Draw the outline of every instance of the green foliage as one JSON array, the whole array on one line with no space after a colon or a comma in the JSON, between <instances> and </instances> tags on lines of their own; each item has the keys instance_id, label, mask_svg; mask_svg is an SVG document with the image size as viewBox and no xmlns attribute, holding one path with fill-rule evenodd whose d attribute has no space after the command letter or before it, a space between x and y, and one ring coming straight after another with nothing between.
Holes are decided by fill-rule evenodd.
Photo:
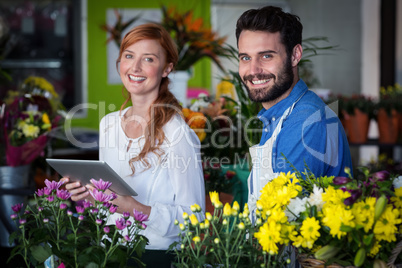
<instances>
[{"instance_id":1,"label":"green foliage","mask_svg":"<svg viewBox=\"0 0 402 268\"><path fill-rule=\"evenodd\" d=\"M68 200L69 194L64 190L54 188L50 190L38 190L35 200L22 211L22 205L12 206L15 212L12 216L19 228L10 237L10 242L16 242L16 247L12 250L9 261L18 255L24 259L26 267L42 267L45 262L52 261L57 265L62 263L67 267L126 267L128 259L134 259L142 266L141 260L134 256L140 257L148 240L138 232L143 228L142 222L135 219L132 224L128 224L128 215L121 219L124 224L118 225L107 225L108 219L115 211L111 203L96 200L94 205L86 201L80 206L72 206ZM45 188L50 189L50 183L47 179ZM127 236L123 236L122 229L127 230Z\"/></svg>"}]
</instances>

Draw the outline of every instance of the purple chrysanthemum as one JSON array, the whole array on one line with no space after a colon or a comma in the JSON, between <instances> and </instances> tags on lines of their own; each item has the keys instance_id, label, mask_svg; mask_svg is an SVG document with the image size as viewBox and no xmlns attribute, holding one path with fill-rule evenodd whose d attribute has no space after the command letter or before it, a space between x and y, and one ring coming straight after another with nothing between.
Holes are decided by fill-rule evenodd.
<instances>
[{"instance_id":1,"label":"purple chrysanthemum","mask_svg":"<svg viewBox=\"0 0 402 268\"><path fill-rule=\"evenodd\" d=\"M16 204L11 207L13 211L17 213L20 212L23 206L23 203L19 203L21 204Z\"/></svg>"},{"instance_id":2,"label":"purple chrysanthemum","mask_svg":"<svg viewBox=\"0 0 402 268\"><path fill-rule=\"evenodd\" d=\"M92 179L90 180L93 185L94 185L96 189L104 191L108 189L112 184L113 183L106 181L101 180L103 179L99 179L98 181L94 179Z\"/></svg>"},{"instance_id":3,"label":"purple chrysanthemum","mask_svg":"<svg viewBox=\"0 0 402 268\"><path fill-rule=\"evenodd\" d=\"M124 218L119 218L121 219L117 219L116 222L116 227L120 230L122 230L126 228L126 223Z\"/></svg>"},{"instance_id":4,"label":"purple chrysanthemum","mask_svg":"<svg viewBox=\"0 0 402 268\"><path fill-rule=\"evenodd\" d=\"M82 204L85 209L91 207L92 207L92 203L86 200L85 199L82 203Z\"/></svg>"},{"instance_id":5,"label":"purple chrysanthemum","mask_svg":"<svg viewBox=\"0 0 402 268\"><path fill-rule=\"evenodd\" d=\"M55 196L51 195L45 198L50 202L53 202L54 201L54 197Z\"/></svg>"},{"instance_id":6,"label":"purple chrysanthemum","mask_svg":"<svg viewBox=\"0 0 402 268\"><path fill-rule=\"evenodd\" d=\"M17 214L13 214L9 217L14 220L15 219L19 216Z\"/></svg>"},{"instance_id":7,"label":"purple chrysanthemum","mask_svg":"<svg viewBox=\"0 0 402 268\"><path fill-rule=\"evenodd\" d=\"M138 211L134 209L133 208L133 212L134 218L136 221L143 222L148 220L148 215L145 214L140 211Z\"/></svg>"},{"instance_id":8,"label":"purple chrysanthemum","mask_svg":"<svg viewBox=\"0 0 402 268\"><path fill-rule=\"evenodd\" d=\"M103 221L100 219L96 219L96 221L95 221L97 225L101 225Z\"/></svg>"},{"instance_id":9,"label":"purple chrysanthemum","mask_svg":"<svg viewBox=\"0 0 402 268\"><path fill-rule=\"evenodd\" d=\"M49 181L47 178L45 181L46 186L52 191L52 190L56 190L60 188L64 183L64 181L58 181L60 182L53 181Z\"/></svg>"},{"instance_id":10,"label":"purple chrysanthemum","mask_svg":"<svg viewBox=\"0 0 402 268\"><path fill-rule=\"evenodd\" d=\"M39 189L34 193L39 197L44 195L44 189Z\"/></svg>"},{"instance_id":11,"label":"purple chrysanthemum","mask_svg":"<svg viewBox=\"0 0 402 268\"><path fill-rule=\"evenodd\" d=\"M81 206L77 206L75 207L78 214L83 214L85 212L85 208Z\"/></svg>"},{"instance_id":12,"label":"purple chrysanthemum","mask_svg":"<svg viewBox=\"0 0 402 268\"><path fill-rule=\"evenodd\" d=\"M26 219L20 219L19 222L22 226L23 225L26 223Z\"/></svg>"},{"instance_id":13,"label":"purple chrysanthemum","mask_svg":"<svg viewBox=\"0 0 402 268\"><path fill-rule=\"evenodd\" d=\"M57 189L57 190L56 194L59 199L66 200L70 198L71 196L71 195L67 190L63 190Z\"/></svg>"},{"instance_id":14,"label":"purple chrysanthemum","mask_svg":"<svg viewBox=\"0 0 402 268\"><path fill-rule=\"evenodd\" d=\"M94 208L90 210L91 214L96 214L100 211L99 210L98 208Z\"/></svg>"},{"instance_id":15,"label":"purple chrysanthemum","mask_svg":"<svg viewBox=\"0 0 402 268\"><path fill-rule=\"evenodd\" d=\"M60 203L60 206L59 206L61 210L63 210L67 208L67 204L63 203Z\"/></svg>"},{"instance_id":16,"label":"purple chrysanthemum","mask_svg":"<svg viewBox=\"0 0 402 268\"><path fill-rule=\"evenodd\" d=\"M106 234L110 232L110 227L106 226L103 228L103 230Z\"/></svg>"},{"instance_id":17,"label":"purple chrysanthemum","mask_svg":"<svg viewBox=\"0 0 402 268\"><path fill-rule=\"evenodd\" d=\"M91 196L97 201L103 203L103 202L107 202L111 200L112 199L112 195L105 194L105 193L96 189L92 190L94 191L90 191Z\"/></svg>"},{"instance_id":18,"label":"purple chrysanthemum","mask_svg":"<svg viewBox=\"0 0 402 268\"><path fill-rule=\"evenodd\" d=\"M44 195L48 196L51 195L52 191L50 188L46 187L43 188L44 194Z\"/></svg>"},{"instance_id":19,"label":"purple chrysanthemum","mask_svg":"<svg viewBox=\"0 0 402 268\"><path fill-rule=\"evenodd\" d=\"M109 212L113 214L117 211L117 206L112 205L111 207L110 205Z\"/></svg>"},{"instance_id":20,"label":"purple chrysanthemum","mask_svg":"<svg viewBox=\"0 0 402 268\"><path fill-rule=\"evenodd\" d=\"M123 212L123 217L126 219L130 217L130 213L128 212Z\"/></svg>"}]
</instances>

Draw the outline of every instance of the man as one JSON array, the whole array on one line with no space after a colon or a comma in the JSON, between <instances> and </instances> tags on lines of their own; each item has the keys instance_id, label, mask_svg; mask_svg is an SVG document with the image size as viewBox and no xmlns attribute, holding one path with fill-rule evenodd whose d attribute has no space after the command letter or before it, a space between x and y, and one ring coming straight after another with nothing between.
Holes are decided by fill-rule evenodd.
<instances>
[{"instance_id":1,"label":"man","mask_svg":"<svg viewBox=\"0 0 402 268\"><path fill-rule=\"evenodd\" d=\"M303 49L301 45L302 39L302 25L298 16L283 12L281 8L270 6L259 9L252 9L243 13L237 21L236 30L236 35L239 54L239 73L252 101L261 102L263 107L258 116L263 123L263 130L260 144L250 148L253 166L249 179L249 206L253 209L262 189L266 183L274 178L281 172L292 171L292 164L299 172L304 172L307 166L315 176L347 176L344 170L346 166L352 169L352 162L348 142L343 128L338 117L316 94L309 90L303 80L298 77L298 64L302 57Z\"/></svg>"}]
</instances>

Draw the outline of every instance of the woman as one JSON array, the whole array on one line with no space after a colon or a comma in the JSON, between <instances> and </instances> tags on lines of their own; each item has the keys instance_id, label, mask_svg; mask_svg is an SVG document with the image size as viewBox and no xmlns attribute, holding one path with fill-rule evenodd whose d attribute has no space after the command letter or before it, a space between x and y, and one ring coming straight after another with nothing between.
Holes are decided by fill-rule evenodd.
<instances>
[{"instance_id":1,"label":"woman","mask_svg":"<svg viewBox=\"0 0 402 268\"><path fill-rule=\"evenodd\" d=\"M120 48L119 57L116 63L125 89L128 93L128 97L122 106L120 111L111 113L102 118L100 125L100 131L99 158L107 163L137 192L139 196L118 196L113 202L118 208L118 213L127 212L133 213L133 209L148 214L147 228L141 233L148 238L147 252L142 260L147 264L146 255L160 254L164 255L170 244L178 239L179 228L173 223L176 219L181 220L183 212L191 213L190 205L199 204L204 211L205 201L204 183L200 158L200 143L198 137L187 125L180 115L181 111L181 106L168 88L169 80L168 75L173 69L178 60L178 53L175 45L168 32L162 27L156 24L148 23L135 27L125 35ZM66 188L73 195L72 200L76 201L91 197L86 187L75 182L66 184ZM131 100L132 106L122 109ZM152 257L155 260L161 260L163 256ZM155 267L161 267L160 264L150 264Z\"/></svg>"}]
</instances>

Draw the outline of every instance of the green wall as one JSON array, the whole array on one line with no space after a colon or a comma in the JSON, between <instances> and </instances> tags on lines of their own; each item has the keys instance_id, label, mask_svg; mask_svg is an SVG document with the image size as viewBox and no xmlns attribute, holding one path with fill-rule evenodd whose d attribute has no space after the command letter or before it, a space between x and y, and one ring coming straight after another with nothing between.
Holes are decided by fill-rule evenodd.
<instances>
[{"instance_id":1,"label":"green wall","mask_svg":"<svg viewBox=\"0 0 402 268\"><path fill-rule=\"evenodd\" d=\"M87 49L88 61L88 72L88 89L87 96L90 107L87 111L87 117L83 118L72 118L72 126L77 127L85 127L97 129L101 118L106 114L119 109L124 100L122 96L122 85L109 85L107 82L107 49L106 45L107 33L99 27L106 22L106 11L110 8L160 8L162 4L169 7L174 5L181 11L193 10L195 17L203 17L206 24L210 24L210 0L149 0L145 1L131 0L87 0L87 21L88 45ZM211 84L211 63L208 58L197 63L194 67L194 75L189 81L189 87L200 87L209 89ZM125 21L129 18L122 18Z\"/></svg>"}]
</instances>

